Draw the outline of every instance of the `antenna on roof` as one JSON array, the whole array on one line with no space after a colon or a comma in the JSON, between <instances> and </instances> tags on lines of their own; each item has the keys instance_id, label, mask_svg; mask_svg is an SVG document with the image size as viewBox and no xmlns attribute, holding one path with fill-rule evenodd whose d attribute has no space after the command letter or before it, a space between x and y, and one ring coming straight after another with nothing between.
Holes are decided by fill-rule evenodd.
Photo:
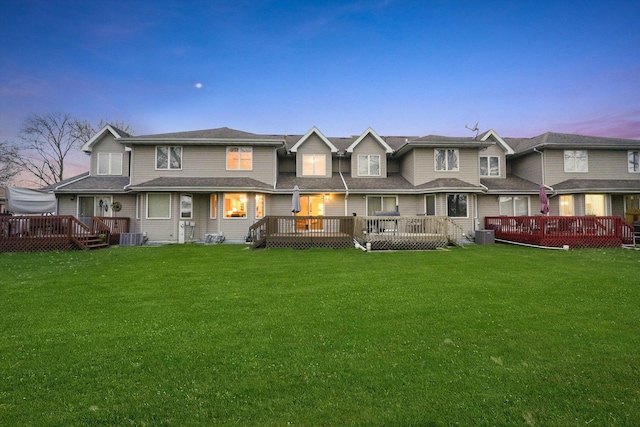
<instances>
[{"instance_id":1,"label":"antenna on roof","mask_svg":"<svg viewBox=\"0 0 640 427\"><path fill-rule=\"evenodd\" d=\"M479 129L478 126L479 122L476 122L476 123L473 128L469 127L470 126L465 125L465 128L469 129L469 130L477 132L474 138L474 140L477 139L478 133L479 133Z\"/></svg>"}]
</instances>

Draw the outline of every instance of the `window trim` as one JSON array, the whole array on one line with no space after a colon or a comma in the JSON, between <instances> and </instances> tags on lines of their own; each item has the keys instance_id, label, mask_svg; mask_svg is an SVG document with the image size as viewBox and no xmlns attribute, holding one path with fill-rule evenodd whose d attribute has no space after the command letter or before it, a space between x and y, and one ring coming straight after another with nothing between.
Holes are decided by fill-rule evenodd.
<instances>
[{"instance_id":1,"label":"window trim","mask_svg":"<svg viewBox=\"0 0 640 427\"><path fill-rule=\"evenodd\" d=\"M265 194L261 193L256 193L254 198L255 200L255 214L254 212L255 219L261 219L265 217L266 215L266 199ZM261 198L262 216L258 215L259 202L257 201Z\"/></svg>"},{"instance_id":2,"label":"window trim","mask_svg":"<svg viewBox=\"0 0 640 427\"><path fill-rule=\"evenodd\" d=\"M358 154L357 159L357 176L373 176L377 177L381 176L381 171L382 167L381 160L381 156L378 154ZM378 174L372 174L371 172L371 158L378 158ZM360 167L362 159L366 159L367 172L368 173L362 174L360 172Z\"/></svg>"},{"instance_id":3,"label":"window trim","mask_svg":"<svg viewBox=\"0 0 640 427\"><path fill-rule=\"evenodd\" d=\"M172 197L171 193L161 192L163 193L147 193L146 196L146 201L145 218L151 220L164 220L171 219L172 217ZM149 214L149 196L159 196L161 195L168 195L169 197L169 207L168 216L166 217L150 217Z\"/></svg>"},{"instance_id":4,"label":"window trim","mask_svg":"<svg viewBox=\"0 0 640 427\"><path fill-rule=\"evenodd\" d=\"M209 210L209 218L212 219L217 219L217 204L218 194L216 193L211 193L209 199L209 205L210 203Z\"/></svg>"},{"instance_id":5,"label":"window trim","mask_svg":"<svg viewBox=\"0 0 640 427\"><path fill-rule=\"evenodd\" d=\"M425 194L424 199L424 212L425 216L437 216L437 198L436 194ZM434 212L433 215L430 215L427 211L427 199L428 197L432 197L434 202L433 204L434 208Z\"/></svg>"},{"instance_id":6,"label":"window trim","mask_svg":"<svg viewBox=\"0 0 640 427\"><path fill-rule=\"evenodd\" d=\"M246 220L248 217L248 201L249 201L247 193L240 193L234 192L232 193L224 193L223 198L223 219L228 220ZM244 216L228 216L227 213L225 204L228 195L237 195L241 197L244 196L246 200L243 203L241 199L240 202L245 204Z\"/></svg>"},{"instance_id":7,"label":"window trim","mask_svg":"<svg viewBox=\"0 0 640 427\"><path fill-rule=\"evenodd\" d=\"M179 145L170 145L172 146L164 145L156 145L155 148L155 170L160 170L164 171L171 170L182 170L183 166L183 147ZM167 168L158 168L158 148L167 148ZM171 167L171 157L170 153L172 148L180 148L180 167L178 168Z\"/></svg>"},{"instance_id":8,"label":"window trim","mask_svg":"<svg viewBox=\"0 0 640 427\"><path fill-rule=\"evenodd\" d=\"M469 218L469 194L467 193L447 193L446 198L446 216L450 218ZM465 216L450 216L449 213L449 198L450 196L454 196L456 195L460 195L465 197L466 201L466 212Z\"/></svg>"},{"instance_id":9,"label":"window trim","mask_svg":"<svg viewBox=\"0 0 640 427\"><path fill-rule=\"evenodd\" d=\"M459 172L460 168L460 157L458 148L434 148L434 172ZM438 151L445 151L445 169L438 169L437 154ZM448 154L449 150L455 152L456 158L456 166L453 170L449 168L449 158Z\"/></svg>"},{"instance_id":10,"label":"window trim","mask_svg":"<svg viewBox=\"0 0 640 427\"><path fill-rule=\"evenodd\" d=\"M628 173L640 173L640 150L629 150L627 153L627 157ZM630 159L631 155L635 155L636 159L635 160L635 170L632 169L632 164Z\"/></svg>"},{"instance_id":11,"label":"window trim","mask_svg":"<svg viewBox=\"0 0 640 427\"><path fill-rule=\"evenodd\" d=\"M123 157L122 153L98 152L97 157L96 169L97 175L104 176L123 176ZM106 154L108 157L108 173L100 173L100 160L101 156L105 156ZM120 160L120 173L114 173L113 168L113 160L112 160L114 156L119 156Z\"/></svg>"},{"instance_id":12,"label":"window trim","mask_svg":"<svg viewBox=\"0 0 640 427\"><path fill-rule=\"evenodd\" d=\"M226 146L225 166L227 171L253 171L253 147L249 146ZM241 154L244 149L246 152L251 153L251 163L249 168L245 169L242 168L242 156ZM229 154L231 150L235 150L236 148L238 151L237 167L230 168Z\"/></svg>"},{"instance_id":13,"label":"window trim","mask_svg":"<svg viewBox=\"0 0 640 427\"><path fill-rule=\"evenodd\" d=\"M483 177L492 178L500 177L501 173L500 156L492 156L489 155L485 156L480 156L479 159L479 176ZM491 159L493 158L497 159L498 165L497 174L492 176L491 171ZM487 174L482 174L482 159L487 159Z\"/></svg>"},{"instance_id":14,"label":"window trim","mask_svg":"<svg viewBox=\"0 0 640 427\"><path fill-rule=\"evenodd\" d=\"M563 165L564 169L563 169L565 173L588 173L589 169L588 164L588 150L579 150L575 149L573 150L569 150L565 149L563 152ZM585 152L585 166L586 164L585 170L581 171L577 170L577 160L576 152ZM573 152L573 164L571 168L567 169L567 153Z\"/></svg>"},{"instance_id":15,"label":"window trim","mask_svg":"<svg viewBox=\"0 0 640 427\"><path fill-rule=\"evenodd\" d=\"M327 155L325 154L303 154L302 157L302 176L326 176L327 174ZM305 174L305 157L313 157L314 159L313 163L314 165L314 169L312 174ZM315 165L316 163L315 159L318 158L322 158L324 162L324 169L321 174L315 173L316 171Z\"/></svg>"},{"instance_id":16,"label":"window trim","mask_svg":"<svg viewBox=\"0 0 640 427\"><path fill-rule=\"evenodd\" d=\"M506 195L504 196L499 196L498 201L499 215L504 216L531 216L531 197L522 195ZM520 214L516 212L516 198L521 198L526 199L527 203L527 212L524 214ZM513 214L510 215L502 212L502 208L503 198L511 198L511 203Z\"/></svg>"}]
</instances>

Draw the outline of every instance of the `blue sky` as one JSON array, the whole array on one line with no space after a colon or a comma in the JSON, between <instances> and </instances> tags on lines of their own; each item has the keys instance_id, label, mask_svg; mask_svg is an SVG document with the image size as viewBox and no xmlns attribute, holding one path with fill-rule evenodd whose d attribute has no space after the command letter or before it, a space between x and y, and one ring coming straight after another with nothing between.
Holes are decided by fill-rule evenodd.
<instances>
[{"instance_id":1,"label":"blue sky","mask_svg":"<svg viewBox=\"0 0 640 427\"><path fill-rule=\"evenodd\" d=\"M640 139L640 3L636 1L405 1L401 0L339 1L52 1L0 0L0 139L12 139L28 114L61 111L94 121L103 118L128 122L138 135L228 126L250 132L303 134L315 125L327 136L345 136L362 133L369 125L381 135L473 135L466 127L478 122L481 130L493 128L502 136L529 137L550 131Z\"/></svg>"}]
</instances>

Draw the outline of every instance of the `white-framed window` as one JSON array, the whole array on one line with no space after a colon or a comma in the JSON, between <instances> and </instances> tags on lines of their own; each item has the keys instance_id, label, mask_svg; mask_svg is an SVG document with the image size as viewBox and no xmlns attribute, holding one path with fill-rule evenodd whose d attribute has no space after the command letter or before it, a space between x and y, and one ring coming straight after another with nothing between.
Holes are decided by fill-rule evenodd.
<instances>
[{"instance_id":1,"label":"white-framed window","mask_svg":"<svg viewBox=\"0 0 640 427\"><path fill-rule=\"evenodd\" d=\"M604 194L585 194L585 214L588 215L601 216L605 216L607 211L606 206L606 198Z\"/></svg>"},{"instance_id":2,"label":"white-framed window","mask_svg":"<svg viewBox=\"0 0 640 427\"><path fill-rule=\"evenodd\" d=\"M436 197L435 193L430 195L425 195L425 214L428 216L435 216L436 214Z\"/></svg>"},{"instance_id":3,"label":"white-framed window","mask_svg":"<svg viewBox=\"0 0 640 427\"><path fill-rule=\"evenodd\" d=\"M459 149L434 149L434 162L436 171L459 171Z\"/></svg>"},{"instance_id":4,"label":"white-framed window","mask_svg":"<svg viewBox=\"0 0 640 427\"><path fill-rule=\"evenodd\" d=\"M480 156L480 176L487 177L500 177L500 160L498 156Z\"/></svg>"},{"instance_id":5,"label":"white-framed window","mask_svg":"<svg viewBox=\"0 0 640 427\"><path fill-rule=\"evenodd\" d=\"M193 196L190 194L181 194L180 203L180 219L191 219L193 214Z\"/></svg>"},{"instance_id":6,"label":"white-framed window","mask_svg":"<svg viewBox=\"0 0 640 427\"><path fill-rule=\"evenodd\" d=\"M577 172L581 173L588 172L588 154L587 150L564 150L564 172Z\"/></svg>"},{"instance_id":7,"label":"white-framed window","mask_svg":"<svg viewBox=\"0 0 640 427\"><path fill-rule=\"evenodd\" d=\"M376 212L393 212L397 210L398 201L397 196L367 196L367 216L374 216Z\"/></svg>"},{"instance_id":8,"label":"white-framed window","mask_svg":"<svg viewBox=\"0 0 640 427\"><path fill-rule=\"evenodd\" d=\"M211 194L210 197L210 218L213 219L217 218L217 194Z\"/></svg>"},{"instance_id":9,"label":"white-framed window","mask_svg":"<svg viewBox=\"0 0 640 427\"><path fill-rule=\"evenodd\" d=\"M573 216L574 214L574 200L573 195L560 195L560 215L563 216Z\"/></svg>"},{"instance_id":10,"label":"white-framed window","mask_svg":"<svg viewBox=\"0 0 640 427\"><path fill-rule=\"evenodd\" d=\"M455 217L464 218L468 217L468 211L467 206L468 198L467 194L462 194L459 193L455 194L447 194L447 216L451 217Z\"/></svg>"},{"instance_id":11,"label":"white-framed window","mask_svg":"<svg viewBox=\"0 0 640 427\"><path fill-rule=\"evenodd\" d=\"M122 175L122 153L98 153L97 158L98 165L97 170L97 175Z\"/></svg>"},{"instance_id":12,"label":"white-framed window","mask_svg":"<svg viewBox=\"0 0 640 427\"><path fill-rule=\"evenodd\" d=\"M255 197L255 218L258 219L263 218L265 215L265 198L264 194L256 194Z\"/></svg>"},{"instance_id":13,"label":"white-framed window","mask_svg":"<svg viewBox=\"0 0 640 427\"><path fill-rule=\"evenodd\" d=\"M381 170L380 155L358 155L358 176L380 176Z\"/></svg>"},{"instance_id":14,"label":"white-framed window","mask_svg":"<svg viewBox=\"0 0 640 427\"><path fill-rule=\"evenodd\" d=\"M178 170L182 169L182 146L156 146L156 170Z\"/></svg>"},{"instance_id":15,"label":"white-framed window","mask_svg":"<svg viewBox=\"0 0 640 427\"><path fill-rule=\"evenodd\" d=\"M247 218L247 195L244 193L225 193L224 198L224 218Z\"/></svg>"},{"instance_id":16,"label":"white-framed window","mask_svg":"<svg viewBox=\"0 0 640 427\"><path fill-rule=\"evenodd\" d=\"M640 151L628 151L628 172L633 173L640 173Z\"/></svg>"},{"instance_id":17,"label":"white-framed window","mask_svg":"<svg viewBox=\"0 0 640 427\"><path fill-rule=\"evenodd\" d=\"M303 154L302 159L303 162L302 173L305 176L322 176L326 175L326 155L322 154Z\"/></svg>"},{"instance_id":18,"label":"white-framed window","mask_svg":"<svg viewBox=\"0 0 640 427\"><path fill-rule=\"evenodd\" d=\"M227 153L226 151L227 161L227 170L252 170L253 147L227 147Z\"/></svg>"},{"instance_id":19,"label":"white-framed window","mask_svg":"<svg viewBox=\"0 0 640 427\"><path fill-rule=\"evenodd\" d=\"M527 196L500 196L499 201L500 215L513 216L525 216L529 215L530 207L530 198Z\"/></svg>"},{"instance_id":20,"label":"white-framed window","mask_svg":"<svg viewBox=\"0 0 640 427\"><path fill-rule=\"evenodd\" d=\"M146 215L147 219L171 219L171 193L148 193L147 196L147 208Z\"/></svg>"}]
</instances>

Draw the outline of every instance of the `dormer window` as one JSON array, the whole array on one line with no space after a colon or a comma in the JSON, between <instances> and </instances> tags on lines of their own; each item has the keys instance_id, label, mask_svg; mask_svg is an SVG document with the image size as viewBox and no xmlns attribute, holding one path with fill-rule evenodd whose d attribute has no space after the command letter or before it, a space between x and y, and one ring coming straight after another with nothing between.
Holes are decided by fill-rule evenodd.
<instances>
[{"instance_id":1,"label":"dormer window","mask_svg":"<svg viewBox=\"0 0 640 427\"><path fill-rule=\"evenodd\" d=\"M500 175L499 160L499 156L480 156L480 176L487 177L499 177Z\"/></svg>"},{"instance_id":2,"label":"dormer window","mask_svg":"<svg viewBox=\"0 0 640 427\"><path fill-rule=\"evenodd\" d=\"M98 153L97 158L97 175L122 175L122 153Z\"/></svg>"},{"instance_id":3,"label":"dormer window","mask_svg":"<svg viewBox=\"0 0 640 427\"><path fill-rule=\"evenodd\" d=\"M302 174L305 176L322 176L326 175L326 155L310 154L303 154L302 158L303 162Z\"/></svg>"},{"instance_id":4,"label":"dormer window","mask_svg":"<svg viewBox=\"0 0 640 427\"><path fill-rule=\"evenodd\" d=\"M435 171L458 171L459 169L458 158L459 160L459 154L458 149L435 149L434 153Z\"/></svg>"},{"instance_id":5,"label":"dormer window","mask_svg":"<svg viewBox=\"0 0 640 427\"><path fill-rule=\"evenodd\" d=\"M182 168L182 147L178 146L156 146L156 169L178 170Z\"/></svg>"},{"instance_id":6,"label":"dormer window","mask_svg":"<svg viewBox=\"0 0 640 427\"><path fill-rule=\"evenodd\" d=\"M358 176L380 176L380 155L358 155Z\"/></svg>"}]
</instances>

